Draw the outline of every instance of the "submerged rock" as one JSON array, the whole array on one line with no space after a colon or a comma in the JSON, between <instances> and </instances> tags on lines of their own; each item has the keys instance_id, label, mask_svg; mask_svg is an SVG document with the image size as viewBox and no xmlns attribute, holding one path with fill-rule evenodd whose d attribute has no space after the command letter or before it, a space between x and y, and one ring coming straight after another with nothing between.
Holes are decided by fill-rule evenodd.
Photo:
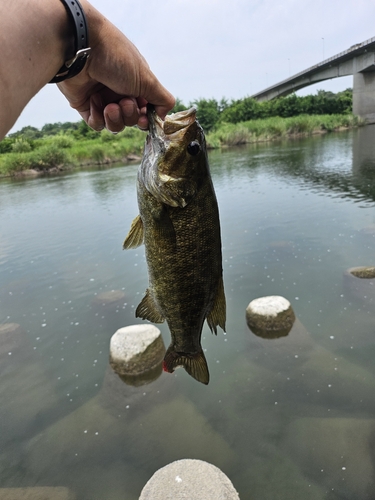
<instances>
[{"instance_id":1,"label":"submerged rock","mask_svg":"<svg viewBox=\"0 0 375 500\"><path fill-rule=\"evenodd\" d=\"M126 377L138 376L149 372L154 373L160 365L160 375L161 371L161 364L165 354L165 346L159 329L152 325L148 324L127 326L120 329L112 336L110 343L110 365L117 374L125 378L126 383Z\"/></svg>"},{"instance_id":2,"label":"submerged rock","mask_svg":"<svg viewBox=\"0 0 375 500\"><path fill-rule=\"evenodd\" d=\"M112 467L112 463L121 460L124 468L122 479L126 482L135 480L134 474L143 474L145 463L155 471L161 463L170 463L184 456L193 456L209 461L214 455L216 465L224 470L233 469L237 457L231 446L227 443L221 434L215 430L205 416L199 412L192 402L181 396L168 401L169 395L163 387L165 378L169 387L168 376L159 378L157 389L146 391L122 385L128 390L130 397L124 398L121 411L120 402L116 403L117 413L109 413L102 405L101 399L95 397L67 416L45 429L29 441L25 450L27 469L33 477L48 477L53 470L53 481L60 481L69 476L70 485L78 490L78 486L82 487L82 468L87 470L87 482L90 483L90 470L98 471L105 464L103 471ZM137 496L148 478L142 476L142 482L137 490ZM127 491L123 491L124 498L135 498Z\"/></svg>"},{"instance_id":3,"label":"submerged rock","mask_svg":"<svg viewBox=\"0 0 375 500\"><path fill-rule=\"evenodd\" d=\"M111 307L116 307L120 305L124 302L126 297L125 293L121 290L112 290L110 291L102 292L96 296L92 301L93 306L106 308Z\"/></svg>"},{"instance_id":4,"label":"submerged rock","mask_svg":"<svg viewBox=\"0 0 375 500\"><path fill-rule=\"evenodd\" d=\"M24 488L0 488L0 500L76 500L76 495L72 491L67 488L63 487L28 487Z\"/></svg>"},{"instance_id":5,"label":"submerged rock","mask_svg":"<svg viewBox=\"0 0 375 500\"><path fill-rule=\"evenodd\" d=\"M358 267L353 267L346 270L343 277L344 279L344 286L351 296L356 298L362 301L371 303L375 301L375 266L360 266Z\"/></svg>"},{"instance_id":6,"label":"submerged rock","mask_svg":"<svg viewBox=\"0 0 375 500\"><path fill-rule=\"evenodd\" d=\"M20 348L25 341L25 339L22 334L22 330L20 325L16 323L5 323L0 326L0 358L4 356L7 357L11 356L14 352L14 350Z\"/></svg>"},{"instance_id":7,"label":"submerged rock","mask_svg":"<svg viewBox=\"0 0 375 500\"><path fill-rule=\"evenodd\" d=\"M373 493L375 489L375 466L372 447L375 436L375 424L373 419L356 418L300 418L290 424L284 439L283 447L286 451L300 466L307 476L323 485L330 491L334 490L341 498L352 498L358 500L365 500L373 497Z\"/></svg>"},{"instance_id":8,"label":"submerged rock","mask_svg":"<svg viewBox=\"0 0 375 500\"><path fill-rule=\"evenodd\" d=\"M1 378L0 391L0 420L1 424L0 441L0 449L4 450L5 446L32 434L35 429L36 422L43 422L51 413L51 409L57 408L61 404L56 393L54 384L49 375L44 372L43 366L33 350L29 354L20 348L21 354L16 350L5 359L6 364L0 356L0 374Z\"/></svg>"},{"instance_id":9,"label":"submerged rock","mask_svg":"<svg viewBox=\"0 0 375 500\"><path fill-rule=\"evenodd\" d=\"M193 500L239 500L239 496L233 485L226 475L219 469L211 464L201 460L184 459L176 461L158 470L151 478L142 490L139 500L172 500L186 498Z\"/></svg>"},{"instance_id":10,"label":"submerged rock","mask_svg":"<svg viewBox=\"0 0 375 500\"><path fill-rule=\"evenodd\" d=\"M289 376L312 356L318 347L313 337L297 317L288 335L279 337L269 337L249 336L246 351L246 355L256 363L266 369L273 371L281 372Z\"/></svg>"},{"instance_id":11,"label":"submerged rock","mask_svg":"<svg viewBox=\"0 0 375 500\"><path fill-rule=\"evenodd\" d=\"M259 298L250 302L246 309L246 319L248 326L253 333L259 337L272 339L287 336L293 326L295 319L295 315L293 310L289 301L283 297L279 296L268 296Z\"/></svg>"},{"instance_id":12,"label":"submerged rock","mask_svg":"<svg viewBox=\"0 0 375 500\"><path fill-rule=\"evenodd\" d=\"M371 238L375 238L375 224L373 224L363 228L358 231L360 235Z\"/></svg>"}]
</instances>

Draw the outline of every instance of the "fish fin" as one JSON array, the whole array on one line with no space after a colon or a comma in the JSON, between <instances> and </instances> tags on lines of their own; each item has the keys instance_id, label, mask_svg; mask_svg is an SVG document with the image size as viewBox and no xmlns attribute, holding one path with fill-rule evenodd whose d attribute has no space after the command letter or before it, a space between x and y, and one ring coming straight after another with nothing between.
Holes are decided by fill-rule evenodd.
<instances>
[{"instance_id":1,"label":"fish fin","mask_svg":"<svg viewBox=\"0 0 375 500\"><path fill-rule=\"evenodd\" d=\"M123 249L137 248L142 244L144 239L143 223L141 218L139 214L132 222L128 235L127 235L123 244Z\"/></svg>"},{"instance_id":2,"label":"fish fin","mask_svg":"<svg viewBox=\"0 0 375 500\"><path fill-rule=\"evenodd\" d=\"M160 312L153 298L150 293L149 289L147 289L145 295L142 300L138 306L136 310L136 316L142 319L146 319L154 323L164 323L164 317Z\"/></svg>"},{"instance_id":3,"label":"fish fin","mask_svg":"<svg viewBox=\"0 0 375 500\"><path fill-rule=\"evenodd\" d=\"M202 350L195 353L189 353L179 352L175 350L174 346L170 346L168 349L163 362L163 370L172 373L177 367L182 366L187 372L190 375L198 381L206 385L209 383L209 372L206 360Z\"/></svg>"},{"instance_id":4,"label":"fish fin","mask_svg":"<svg viewBox=\"0 0 375 500\"><path fill-rule=\"evenodd\" d=\"M218 286L216 294L212 308L209 313L207 317L207 322L209 327L214 334L217 335L217 326L220 326L225 333L226 311L226 302L224 290L223 279L221 276Z\"/></svg>"}]
</instances>

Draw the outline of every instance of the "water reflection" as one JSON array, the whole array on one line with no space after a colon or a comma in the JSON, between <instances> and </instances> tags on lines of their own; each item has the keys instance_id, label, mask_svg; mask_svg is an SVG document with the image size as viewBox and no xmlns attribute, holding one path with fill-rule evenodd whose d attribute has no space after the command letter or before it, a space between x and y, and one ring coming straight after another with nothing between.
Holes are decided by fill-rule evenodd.
<instances>
[{"instance_id":1,"label":"water reflection","mask_svg":"<svg viewBox=\"0 0 375 500\"><path fill-rule=\"evenodd\" d=\"M163 371L162 367L163 363L161 361L158 365L142 373L135 375L122 375L118 374L119 378L126 384L132 386L137 387L150 384L156 380L160 377Z\"/></svg>"},{"instance_id":2,"label":"water reflection","mask_svg":"<svg viewBox=\"0 0 375 500\"><path fill-rule=\"evenodd\" d=\"M289 178L297 181L303 189L316 189L334 196L372 203L375 201L375 140L375 124L357 129L353 132L343 132L341 136L336 138L336 143L333 148L329 136L322 136L318 141L314 138L301 139L293 143L280 142L271 146L257 145L252 145L239 148L239 154L235 161L228 162L221 174L238 175L239 170L246 173L249 178L255 178L259 173L264 171L266 165L272 165L272 170L285 179ZM241 154L241 149L246 152ZM229 152L228 157L233 153Z\"/></svg>"},{"instance_id":3,"label":"water reflection","mask_svg":"<svg viewBox=\"0 0 375 500\"><path fill-rule=\"evenodd\" d=\"M375 169L375 125L370 125L353 131L353 174L357 175L361 175L365 177L373 178Z\"/></svg>"}]
</instances>

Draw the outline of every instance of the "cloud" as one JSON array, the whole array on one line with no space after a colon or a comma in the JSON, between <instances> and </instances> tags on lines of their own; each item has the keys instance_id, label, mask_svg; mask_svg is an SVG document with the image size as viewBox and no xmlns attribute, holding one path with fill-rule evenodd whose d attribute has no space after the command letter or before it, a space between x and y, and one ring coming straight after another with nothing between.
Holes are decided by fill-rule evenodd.
<instances>
[{"instance_id":1,"label":"cloud","mask_svg":"<svg viewBox=\"0 0 375 500\"><path fill-rule=\"evenodd\" d=\"M162 0L150 0L143 2L136 0L92 0L93 4L131 39L148 61L153 71L167 88L186 103L197 98L240 98L259 91L268 86L319 62L323 57L328 58L375 35L373 20L375 16L375 3L362 0L286 0L282 2L274 0ZM47 122L79 120L79 116L67 105L56 89L47 89L42 90L27 108L16 125L18 129L27 124L40 126ZM337 91L352 85L347 78L320 83L317 87ZM315 88L309 88L304 93L314 92Z\"/></svg>"}]
</instances>

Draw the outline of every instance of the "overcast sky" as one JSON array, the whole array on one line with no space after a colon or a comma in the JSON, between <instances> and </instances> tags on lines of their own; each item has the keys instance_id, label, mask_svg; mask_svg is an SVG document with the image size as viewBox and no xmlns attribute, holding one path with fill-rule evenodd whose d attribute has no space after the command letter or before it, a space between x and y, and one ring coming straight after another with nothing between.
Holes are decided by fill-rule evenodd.
<instances>
[{"instance_id":1,"label":"overcast sky","mask_svg":"<svg viewBox=\"0 0 375 500\"><path fill-rule=\"evenodd\" d=\"M92 4L97 8L130 38L147 60L153 71L164 85L186 104L198 98L235 99L248 96L307 68L350 47L354 44L375 37L375 3L368 0L155 0L92 0ZM47 85L28 105L12 130L18 130L24 126L31 125L40 128L46 123L77 121L80 117L67 103L55 85ZM352 86L352 76L319 83L300 91L299 94L315 93L318 88L336 92Z\"/></svg>"}]
</instances>

